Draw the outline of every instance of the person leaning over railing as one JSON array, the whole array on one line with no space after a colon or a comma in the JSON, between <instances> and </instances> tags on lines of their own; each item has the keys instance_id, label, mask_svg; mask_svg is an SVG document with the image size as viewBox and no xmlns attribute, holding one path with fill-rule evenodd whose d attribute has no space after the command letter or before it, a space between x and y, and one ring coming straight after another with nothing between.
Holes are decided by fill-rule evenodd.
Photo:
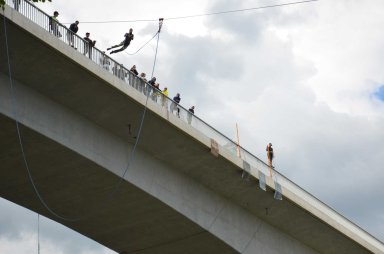
<instances>
[{"instance_id":1,"label":"person leaning over railing","mask_svg":"<svg viewBox=\"0 0 384 254\"><path fill-rule=\"evenodd\" d=\"M155 85L153 87L152 100L156 102L157 102L157 97L161 95L162 91L160 89L160 85L159 83L155 83Z\"/></svg>"},{"instance_id":2,"label":"person leaning over railing","mask_svg":"<svg viewBox=\"0 0 384 254\"><path fill-rule=\"evenodd\" d=\"M131 71L129 78L129 84L137 89L137 85L135 85L136 81L136 78L139 74L136 68L136 65L133 65L130 69L130 73ZM132 75L133 74L135 75Z\"/></svg>"},{"instance_id":3,"label":"person leaning over railing","mask_svg":"<svg viewBox=\"0 0 384 254\"><path fill-rule=\"evenodd\" d=\"M147 96L150 96L153 91L153 88L156 82L156 77L152 77L151 80L150 80L147 82L146 93Z\"/></svg>"},{"instance_id":4,"label":"person leaning over railing","mask_svg":"<svg viewBox=\"0 0 384 254\"><path fill-rule=\"evenodd\" d=\"M87 32L85 37L83 38L85 42L84 45L84 55L89 54L89 58L91 59L92 57L92 48L95 46L96 42L95 40L91 40L89 36L91 35L89 34L91 33Z\"/></svg>"},{"instance_id":5,"label":"person leaning over railing","mask_svg":"<svg viewBox=\"0 0 384 254\"><path fill-rule=\"evenodd\" d=\"M139 91L144 93L145 95L145 84L147 83L146 74L142 72L139 77L143 82L140 82L139 80L138 85L138 89Z\"/></svg>"},{"instance_id":6,"label":"person leaning over railing","mask_svg":"<svg viewBox=\"0 0 384 254\"><path fill-rule=\"evenodd\" d=\"M165 87L162 92L162 106L166 108L168 107L168 100L167 98L169 94L168 91L167 87Z\"/></svg>"},{"instance_id":7,"label":"person leaning over railing","mask_svg":"<svg viewBox=\"0 0 384 254\"><path fill-rule=\"evenodd\" d=\"M79 28L78 27L79 21L76 21L69 26L69 31L67 31L67 36L69 45L72 47L74 47L74 34L76 34L77 33ZM75 49L77 49L76 47Z\"/></svg>"}]
</instances>

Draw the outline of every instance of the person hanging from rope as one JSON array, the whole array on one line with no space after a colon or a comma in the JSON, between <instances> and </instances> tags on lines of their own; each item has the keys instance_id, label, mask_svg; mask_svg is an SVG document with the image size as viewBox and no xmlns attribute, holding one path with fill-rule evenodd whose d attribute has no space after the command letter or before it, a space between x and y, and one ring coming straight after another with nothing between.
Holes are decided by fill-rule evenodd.
<instances>
[{"instance_id":1,"label":"person hanging from rope","mask_svg":"<svg viewBox=\"0 0 384 254\"><path fill-rule=\"evenodd\" d=\"M130 45L130 43L134 38L133 30L131 27L128 34L127 32L124 36L125 36L125 38L120 44L113 46L109 48L106 49L108 50L112 50L110 49L116 48L122 46L120 49L114 50L109 53L111 54L123 51L124 50Z\"/></svg>"}]
</instances>

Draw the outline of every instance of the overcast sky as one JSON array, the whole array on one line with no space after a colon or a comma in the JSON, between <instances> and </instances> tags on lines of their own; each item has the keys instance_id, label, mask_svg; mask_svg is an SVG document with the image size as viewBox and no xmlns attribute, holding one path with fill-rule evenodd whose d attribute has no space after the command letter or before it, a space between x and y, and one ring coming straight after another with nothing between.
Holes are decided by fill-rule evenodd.
<instances>
[{"instance_id":1,"label":"overcast sky","mask_svg":"<svg viewBox=\"0 0 384 254\"><path fill-rule=\"evenodd\" d=\"M277 170L377 238L384 242L384 168L383 164L384 154L384 70L384 0L322 0L312 3L228 14L165 21L160 37L158 57L155 73L161 87L167 86L171 96L180 91L184 108L195 104L195 111L198 116L231 138L235 138L235 124L239 124L241 145L261 159L266 160L265 145L272 141L276 157L275 163ZM135 39L125 52L133 53L157 32L157 22L87 24L81 22L94 21L156 19L256 7L291 2L287 0L149 0L142 1L122 0L69 0L63 1L53 0L53 3L38 4L40 8L50 14L55 10L60 12L59 21L64 22L80 21L78 34L82 36L88 31L97 42L96 47L103 49L121 42L124 33L133 27ZM0 253L29 253L36 248L37 215L4 200L0 200ZM75 254L114 253L71 230L41 217L41 253ZM156 41L154 40L134 57L122 52L113 57L128 67L136 64L139 72L151 73Z\"/></svg>"}]
</instances>

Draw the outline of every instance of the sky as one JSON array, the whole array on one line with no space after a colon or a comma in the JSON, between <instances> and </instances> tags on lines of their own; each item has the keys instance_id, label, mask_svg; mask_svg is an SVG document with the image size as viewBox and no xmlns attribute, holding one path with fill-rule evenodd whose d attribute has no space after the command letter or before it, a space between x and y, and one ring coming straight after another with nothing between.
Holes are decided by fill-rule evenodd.
<instances>
[{"instance_id":1,"label":"sky","mask_svg":"<svg viewBox=\"0 0 384 254\"><path fill-rule=\"evenodd\" d=\"M168 87L171 96L179 92L181 96L181 103L185 108L195 105L195 114L224 134L231 138L235 137L237 123L239 127L241 146L266 161L265 147L268 142L273 143L275 154L275 166L278 171L378 239L384 242L384 193L382 182L384 178L384 147L381 143L384 139L384 57L384 14L384 0L320 0L315 2L272 8L184 19L165 20L160 36L155 75L161 87ZM52 3L38 4L39 8L50 14L59 10L59 21L65 23L80 21L78 35L83 36L88 31L100 50L123 41L123 34L133 27L135 38L126 52L133 53L157 32L158 22L85 23L92 21L122 21L167 18L241 9L293 2L288 0L147 0L143 1L121 0L69 0L63 1L53 0ZM0 253L30 253L31 248L37 250L37 214L2 199L0 203ZM40 216L40 253L76 254L115 253L73 231ZM151 74L156 44L155 39L135 55L129 55L124 52L114 55L115 59L129 67L135 64L139 72Z\"/></svg>"}]
</instances>

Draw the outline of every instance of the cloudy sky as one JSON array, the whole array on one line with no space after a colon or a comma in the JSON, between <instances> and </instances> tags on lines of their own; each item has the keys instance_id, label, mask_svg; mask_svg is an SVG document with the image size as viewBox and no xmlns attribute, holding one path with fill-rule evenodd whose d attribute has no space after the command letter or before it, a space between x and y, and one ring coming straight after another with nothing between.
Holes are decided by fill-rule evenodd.
<instances>
[{"instance_id":1,"label":"cloudy sky","mask_svg":"<svg viewBox=\"0 0 384 254\"><path fill-rule=\"evenodd\" d=\"M158 57L155 74L162 87L167 86L172 97L176 92L181 92L181 104L186 107L195 105L198 116L231 138L235 137L235 125L239 124L241 145L265 161L265 144L272 142L275 150L277 170L377 238L384 242L384 192L382 185L384 178L384 147L382 143L384 139L384 33L384 0L320 0L315 2L258 10L185 19L165 20L160 37ZM97 40L97 48L104 49L120 42L130 27L134 29L135 39L125 52L133 53L157 32L157 22L85 23L93 21L122 21L165 18L249 8L292 2L288 0L155 0L136 1L128 0L69 0L63 1L53 0L53 3L39 4L40 8L50 14L55 10L60 12L59 21L66 23L80 20L79 35L91 32L91 38ZM0 200L0 253L30 253L31 249L37 249L37 215L4 200ZM76 253L81 254L114 253L74 232L44 218L40 218L41 253ZM129 66L136 64L139 72L151 73L156 41L154 40L134 56L123 53L114 55L115 59Z\"/></svg>"}]
</instances>

